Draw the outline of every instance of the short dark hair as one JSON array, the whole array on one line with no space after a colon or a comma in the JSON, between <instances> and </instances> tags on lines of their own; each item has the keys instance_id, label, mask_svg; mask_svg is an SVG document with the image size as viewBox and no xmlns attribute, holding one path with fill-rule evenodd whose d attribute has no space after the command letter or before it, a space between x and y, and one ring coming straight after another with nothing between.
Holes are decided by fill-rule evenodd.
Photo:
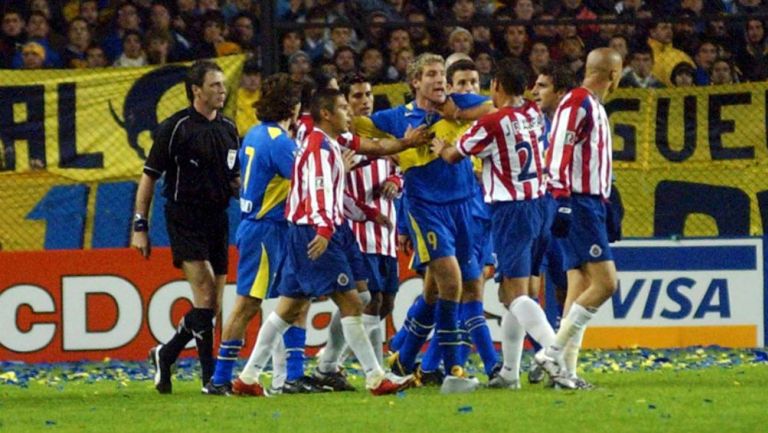
<instances>
[{"instance_id":1,"label":"short dark hair","mask_svg":"<svg viewBox=\"0 0 768 433\"><path fill-rule=\"evenodd\" d=\"M455 62L451 64L446 73L447 82L453 86L453 76L455 72L462 71L477 71L477 68L473 60L462 59Z\"/></svg>"},{"instance_id":2,"label":"short dark hair","mask_svg":"<svg viewBox=\"0 0 768 433\"><path fill-rule=\"evenodd\" d=\"M300 87L287 73L277 73L266 78L261 85L261 98L254 104L259 120L267 122L278 122L290 118L293 114L293 109L299 102L299 93Z\"/></svg>"},{"instance_id":3,"label":"short dark hair","mask_svg":"<svg viewBox=\"0 0 768 433\"><path fill-rule=\"evenodd\" d=\"M507 94L516 96L523 94L526 88L528 80L527 67L520 60L511 58L505 58L498 63L494 77L498 85L502 87Z\"/></svg>"},{"instance_id":4,"label":"short dark hair","mask_svg":"<svg viewBox=\"0 0 768 433\"><path fill-rule=\"evenodd\" d=\"M244 62L242 70L242 74L247 75L254 75L262 73L262 69L259 64L258 59L254 57L249 59Z\"/></svg>"},{"instance_id":5,"label":"short dark hair","mask_svg":"<svg viewBox=\"0 0 768 433\"><path fill-rule=\"evenodd\" d=\"M559 92L561 91L566 92L571 90L577 86L576 75L568 68L560 65L556 65L549 63L551 64L546 65L540 69L539 74L550 77L555 92Z\"/></svg>"},{"instance_id":6,"label":"short dark hair","mask_svg":"<svg viewBox=\"0 0 768 433\"><path fill-rule=\"evenodd\" d=\"M359 73L355 73L345 77L340 84L340 89L344 96L348 98L352 86L357 84L370 83L371 81L363 75Z\"/></svg>"},{"instance_id":7,"label":"short dark hair","mask_svg":"<svg viewBox=\"0 0 768 433\"><path fill-rule=\"evenodd\" d=\"M637 55L649 55L652 59L654 58L653 51L647 42L642 41L635 44L632 48L629 57L631 61Z\"/></svg>"},{"instance_id":8,"label":"short dark hair","mask_svg":"<svg viewBox=\"0 0 768 433\"><path fill-rule=\"evenodd\" d=\"M326 110L333 111L336 105L336 101L339 96L343 96L343 94L340 90L328 88L323 89L318 89L313 96L310 105L310 113L315 123L322 121L321 110Z\"/></svg>"},{"instance_id":9,"label":"short dark hair","mask_svg":"<svg viewBox=\"0 0 768 433\"><path fill-rule=\"evenodd\" d=\"M192 86L202 87L205 76L208 72L214 71L223 72L221 68L215 63L209 60L198 60L191 65L187 73L185 80L185 86L186 94L190 104L193 102L194 96L192 89Z\"/></svg>"}]
</instances>

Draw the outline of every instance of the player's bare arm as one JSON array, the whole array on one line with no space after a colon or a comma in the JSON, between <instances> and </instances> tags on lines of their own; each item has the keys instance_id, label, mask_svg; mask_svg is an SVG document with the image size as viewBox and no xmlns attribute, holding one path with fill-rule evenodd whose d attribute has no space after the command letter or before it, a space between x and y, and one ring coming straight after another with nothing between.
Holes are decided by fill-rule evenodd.
<instances>
[{"instance_id":1,"label":"player's bare arm","mask_svg":"<svg viewBox=\"0 0 768 433\"><path fill-rule=\"evenodd\" d=\"M443 140L438 138L434 138L431 144L431 148L432 152L438 155L445 161L452 164L460 161L464 156L460 154L455 146L450 146Z\"/></svg>"}]
</instances>

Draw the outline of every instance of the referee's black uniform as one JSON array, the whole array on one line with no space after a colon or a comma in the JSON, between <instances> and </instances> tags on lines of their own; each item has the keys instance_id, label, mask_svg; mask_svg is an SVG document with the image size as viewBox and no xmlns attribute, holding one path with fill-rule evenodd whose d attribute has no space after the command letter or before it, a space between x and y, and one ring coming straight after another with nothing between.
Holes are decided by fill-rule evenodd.
<instances>
[{"instance_id":1,"label":"referee's black uniform","mask_svg":"<svg viewBox=\"0 0 768 433\"><path fill-rule=\"evenodd\" d=\"M239 139L235 124L219 112L214 120L209 120L191 106L176 113L161 123L155 131L154 141L144 167L144 173L156 180L165 173L165 186L163 194L167 200L165 208L166 223L175 267L180 267L183 261L204 260L210 261L215 275L227 274L228 254L228 220L226 210L230 199L236 191L232 185L240 170L237 158Z\"/></svg>"}]
</instances>

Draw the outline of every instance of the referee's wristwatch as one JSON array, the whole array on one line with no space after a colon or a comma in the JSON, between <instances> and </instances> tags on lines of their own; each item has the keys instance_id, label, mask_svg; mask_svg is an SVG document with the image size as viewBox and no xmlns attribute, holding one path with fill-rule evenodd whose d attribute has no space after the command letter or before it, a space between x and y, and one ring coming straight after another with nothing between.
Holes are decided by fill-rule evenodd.
<instances>
[{"instance_id":1,"label":"referee's wristwatch","mask_svg":"<svg viewBox=\"0 0 768 433\"><path fill-rule=\"evenodd\" d=\"M148 220L144 218L144 216L139 213L135 213L133 221L133 228L134 232L148 232Z\"/></svg>"}]
</instances>

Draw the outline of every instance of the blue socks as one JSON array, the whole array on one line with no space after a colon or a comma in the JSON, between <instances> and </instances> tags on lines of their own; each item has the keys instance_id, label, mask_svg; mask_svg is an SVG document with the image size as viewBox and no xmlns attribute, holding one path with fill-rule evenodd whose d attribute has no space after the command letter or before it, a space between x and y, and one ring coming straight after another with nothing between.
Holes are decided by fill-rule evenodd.
<instances>
[{"instance_id":1,"label":"blue socks","mask_svg":"<svg viewBox=\"0 0 768 433\"><path fill-rule=\"evenodd\" d=\"M488 326L486 321L482 302L478 301L471 301L462 304L461 313L461 319L464 324L464 326L474 343L483 362L486 373L490 374L495 366L499 361L497 352L492 340Z\"/></svg>"},{"instance_id":2,"label":"blue socks","mask_svg":"<svg viewBox=\"0 0 768 433\"><path fill-rule=\"evenodd\" d=\"M435 305L430 305L425 302L423 297L419 297L408 312L413 313L410 320L403 327L406 331L406 336L402 344L399 349L399 360L405 371L412 372L417 354L426 340L435 323Z\"/></svg>"},{"instance_id":3,"label":"blue socks","mask_svg":"<svg viewBox=\"0 0 768 433\"><path fill-rule=\"evenodd\" d=\"M234 365L238 358L239 353L244 343L243 340L228 340L220 343L216 365L212 381L214 385L224 385L231 382Z\"/></svg>"},{"instance_id":4,"label":"blue socks","mask_svg":"<svg viewBox=\"0 0 768 433\"><path fill-rule=\"evenodd\" d=\"M304 352L306 340L306 329L292 326L283 334L283 339L286 350L287 357L286 361L287 367L287 381L294 381L304 376Z\"/></svg>"},{"instance_id":5,"label":"blue socks","mask_svg":"<svg viewBox=\"0 0 768 433\"><path fill-rule=\"evenodd\" d=\"M430 341L426 353L422 356L421 369L424 372L432 372L436 370L439 366L442 359L442 353L440 349L438 339L436 335L433 335L433 337Z\"/></svg>"},{"instance_id":6,"label":"blue socks","mask_svg":"<svg viewBox=\"0 0 768 433\"><path fill-rule=\"evenodd\" d=\"M436 316L436 333L443 359L446 374L451 374L454 366L462 367L458 355L458 348L461 343L461 334L458 328L458 311L459 303L449 300L439 299L437 303Z\"/></svg>"}]
</instances>

